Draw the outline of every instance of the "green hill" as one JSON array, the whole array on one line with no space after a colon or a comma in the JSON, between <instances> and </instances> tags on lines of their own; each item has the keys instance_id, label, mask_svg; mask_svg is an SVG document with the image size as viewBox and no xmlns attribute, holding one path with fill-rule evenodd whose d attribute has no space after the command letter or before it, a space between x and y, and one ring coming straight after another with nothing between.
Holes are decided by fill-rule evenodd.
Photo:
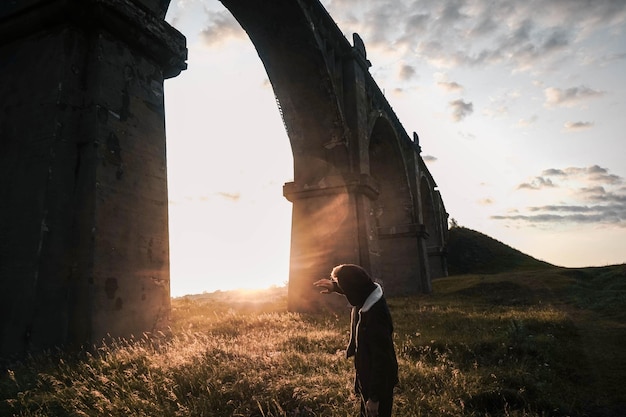
<instances>
[{"instance_id":1,"label":"green hill","mask_svg":"<svg viewBox=\"0 0 626 417\"><path fill-rule=\"evenodd\" d=\"M499 273L514 270L529 270L553 267L551 264L538 260L484 234L464 227L457 226L449 229L448 252L448 269L450 275L455 275L473 273Z\"/></svg>"}]
</instances>

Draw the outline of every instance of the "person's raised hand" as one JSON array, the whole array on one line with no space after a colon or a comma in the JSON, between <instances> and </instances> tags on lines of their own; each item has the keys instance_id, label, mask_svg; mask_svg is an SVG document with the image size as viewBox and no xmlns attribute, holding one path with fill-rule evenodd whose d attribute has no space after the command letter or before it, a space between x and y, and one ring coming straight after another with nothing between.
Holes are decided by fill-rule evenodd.
<instances>
[{"instance_id":1,"label":"person's raised hand","mask_svg":"<svg viewBox=\"0 0 626 417\"><path fill-rule=\"evenodd\" d=\"M321 293L326 294L330 293L334 291L334 287L333 283L334 282L329 279L325 278L314 282L314 286L323 288L321 292Z\"/></svg>"}]
</instances>

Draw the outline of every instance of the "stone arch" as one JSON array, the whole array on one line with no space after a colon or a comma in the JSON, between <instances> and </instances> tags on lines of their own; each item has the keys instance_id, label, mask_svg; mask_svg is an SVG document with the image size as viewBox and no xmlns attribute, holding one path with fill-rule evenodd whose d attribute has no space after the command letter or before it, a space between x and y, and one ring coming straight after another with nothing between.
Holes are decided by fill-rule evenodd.
<instances>
[{"instance_id":1,"label":"stone arch","mask_svg":"<svg viewBox=\"0 0 626 417\"><path fill-rule=\"evenodd\" d=\"M374 205L381 212L376 215L378 227L389 229L393 228L399 224L412 222L410 210L405 209L411 205L411 198L405 163L400 150L396 133L387 119L383 117L378 117L373 124L369 134L368 151L370 170L370 174L377 184L380 193ZM407 200L402 204L398 204L401 200Z\"/></svg>"},{"instance_id":2,"label":"stone arch","mask_svg":"<svg viewBox=\"0 0 626 417\"><path fill-rule=\"evenodd\" d=\"M419 285L417 278L419 274L419 254L415 231L416 220L413 208L413 198L406 163L397 133L388 119L384 117L377 117L374 122L370 132L368 149L370 174L378 186L379 196L371 203L378 239L379 258L377 275L383 282L388 293L398 293L417 292Z\"/></svg>"},{"instance_id":3,"label":"stone arch","mask_svg":"<svg viewBox=\"0 0 626 417\"><path fill-rule=\"evenodd\" d=\"M328 176L339 175L349 171L346 125L331 72L334 62L332 55L325 53L327 45L321 43L306 11L298 1L281 1L273 7L251 7L247 2L223 0L224 4L246 32L254 45L265 68L277 99L277 103L287 131L294 158L294 183L313 187Z\"/></svg>"}]
</instances>

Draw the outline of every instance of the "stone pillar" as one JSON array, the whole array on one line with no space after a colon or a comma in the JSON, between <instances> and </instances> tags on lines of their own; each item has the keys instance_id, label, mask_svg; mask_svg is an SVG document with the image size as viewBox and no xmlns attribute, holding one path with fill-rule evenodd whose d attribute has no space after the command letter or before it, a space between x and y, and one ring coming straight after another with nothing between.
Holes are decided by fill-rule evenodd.
<instances>
[{"instance_id":1,"label":"stone pillar","mask_svg":"<svg viewBox=\"0 0 626 417\"><path fill-rule=\"evenodd\" d=\"M432 292L432 283L431 268L429 262L427 242L429 235L426 230L425 226L422 223L418 228L417 238L419 258L419 271L420 271L418 279L419 293L428 294Z\"/></svg>"},{"instance_id":2,"label":"stone pillar","mask_svg":"<svg viewBox=\"0 0 626 417\"><path fill-rule=\"evenodd\" d=\"M301 187L294 183L284 184L284 196L293 203L290 265L288 293L288 310L300 312L315 311L327 307L335 307L347 304L343 298L318 294L320 289L313 287L313 282L321 278L328 278L333 266L344 263L361 263L361 243L360 228L363 197L376 195L377 191L368 176L356 176L349 178L334 176L325 179L318 187Z\"/></svg>"},{"instance_id":3,"label":"stone pillar","mask_svg":"<svg viewBox=\"0 0 626 417\"><path fill-rule=\"evenodd\" d=\"M168 225L163 80L175 76L186 67L185 37L163 21L168 2L159 0L29 0L2 3L0 11L0 161L0 357L54 347L95 343L106 337L138 335L161 328L167 323L170 307Z\"/></svg>"}]
</instances>

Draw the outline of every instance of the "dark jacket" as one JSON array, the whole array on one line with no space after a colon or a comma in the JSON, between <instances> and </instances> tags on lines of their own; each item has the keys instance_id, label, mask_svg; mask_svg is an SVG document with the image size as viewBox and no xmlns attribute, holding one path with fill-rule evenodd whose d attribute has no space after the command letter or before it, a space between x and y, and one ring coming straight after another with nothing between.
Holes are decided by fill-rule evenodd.
<instances>
[{"instance_id":1,"label":"dark jacket","mask_svg":"<svg viewBox=\"0 0 626 417\"><path fill-rule=\"evenodd\" d=\"M381 286L373 282L369 275L362 267L352 264L344 264L335 267L330 275L333 279L333 290L345 296L353 307L351 317L351 335L347 353L348 357L355 357L356 376L355 381L355 389L365 400L370 399L377 401L382 399L391 407L394 387L398 382L398 366L393 341L393 328L392 319Z\"/></svg>"},{"instance_id":2,"label":"dark jacket","mask_svg":"<svg viewBox=\"0 0 626 417\"><path fill-rule=\"evenodd\" d=\"M393 343L393 326L391 316L385 298L382 297L366 311L358 313L358 308L354 308L353 320L357 320L355 329L356 337L352 339L347 352L348 357L354 355L356 372L355 385L355 390L366 398L370 398L375 401L392 394L393 388L398 382L398 366Z\"/></svg>"}]
</instances>

